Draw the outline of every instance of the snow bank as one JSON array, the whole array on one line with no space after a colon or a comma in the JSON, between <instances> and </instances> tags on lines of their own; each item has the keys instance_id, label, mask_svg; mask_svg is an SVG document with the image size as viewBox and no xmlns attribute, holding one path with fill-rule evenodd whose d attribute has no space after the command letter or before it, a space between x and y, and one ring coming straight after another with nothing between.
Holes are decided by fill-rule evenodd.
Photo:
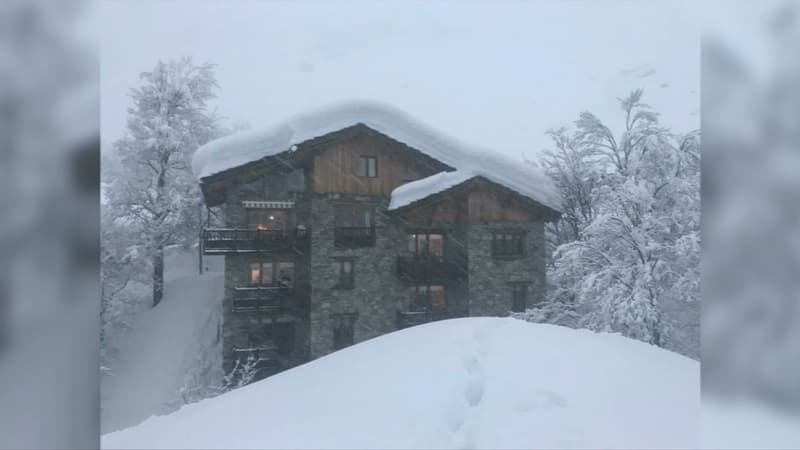
<instances>
[{"instance_id":1,"label":"snow bank","mask_svg":"<svg viewBox=\"0 0 800 450\"><path fill-rule=\"evenodd\" d=\"M621 336L526 322L508 318L467 318L442 321L407 329L369 340L232 392L187 406L169 416L153 417L138 426L102 436L103 448L573 448L696 448L699 443L699 364L685 357Z\"/></svg>"},{"instance_id":2,"label":"snow bank","mask_svg":"<svg viewBox=\"0 0 800 450\"><path fill-rule=\"evenodd\" d=\"M477 175L469 171L455 171L453 172L443 172L415 181L404 184L392 191L390 203L388 209L390 210L397 209L427 197L433 194L444 191L450 188L460 184Z\"/></svg>"},{"instance_id":3,"label":"snow bank","mask_svg":"<svg viewBox=\"0 0 800 450\"><path fill-rule=\"evenodd\" d=\"M116 362L112 375L103 377L101 381L101 430L105 432L124 428L141 422L152 415L174 411L181 399L180 390L190 378L203 376L209 364L219 362L218 379L222 377L220 348L214 342L221 311L221 300L224 294L224 256L204 256L204 265L210 270L202 275L198 274L197 249L185 250L175 247L165 249L165 295L158 307L146 309L133 319L132 329L124 336L120 346L120 360Z\"/></svg>"},{"instance_id":4,"label":"snow bank","mask_svg":"<svg viewBox=\"0 0 800 450\"><path fill-rule=\"evenodd\" d=\"M727 399L704 395L702 407L702 447L712 449L800 449L800 415L796 412L792 415L786 412L779 411L768 405L744 400L734 401Z\"/></svg>"},{"instance_id":5,"label":"snow bank","mask_svg":"<svg viewBox=\"0 0 800 450\"><path fill-rule=\"evenodd\" d=\"M360 123L406 144L456 169L482 175L491 180L506 186L554 209L559 210L560 201L557 192L545 174L531 165L508 159L498 153L466 145L432 130L403 113L386 105L370 102L355 102L335 105L303 116L299 116L280 125L268 129L244 131L207 143L195 152L192 163L194 175L200 179L240 165L289 150L293 146L314 138Z\"/></svg>"}]
</instances>

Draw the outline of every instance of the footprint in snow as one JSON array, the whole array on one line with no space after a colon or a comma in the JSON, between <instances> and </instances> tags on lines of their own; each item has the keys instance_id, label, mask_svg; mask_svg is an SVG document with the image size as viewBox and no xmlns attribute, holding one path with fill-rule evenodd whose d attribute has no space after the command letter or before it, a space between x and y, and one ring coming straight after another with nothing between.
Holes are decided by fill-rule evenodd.
<instances>
[{"instance_id":1,"label":"footprint in snow","mask_svg":"<svg viewBox=\"0 0 800 450\"><path fill-rule=\"evenodd\" d=\"M483 397L484 391L484 383L482 378L480 378L470 382L467 386L464 393L465 398L469 406L473 407L478 405L481 401Z\"/></svg>"},{"instance_id":2,"label":"footprint in snow","mask_svg":"<svg viewBox=\"0 0 800 450\"><path fill-rule=\"evenodd\" d=\"M566 399L561 395L551 391L543 391L539 390L528 396L524 396L517 401L514 406L514 410L518 412L527 412L536 409L540 409L561 408L566 407Z\"/></svg>"}]
</instances>

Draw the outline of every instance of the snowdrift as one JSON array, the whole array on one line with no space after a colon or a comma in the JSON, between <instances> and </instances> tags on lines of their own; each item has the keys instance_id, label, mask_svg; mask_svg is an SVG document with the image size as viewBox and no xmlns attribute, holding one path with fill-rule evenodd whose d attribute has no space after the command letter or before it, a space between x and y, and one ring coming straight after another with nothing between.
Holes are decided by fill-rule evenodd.
<instances>
[{"instance_id":1,"label":"snowdrift","mask_svg":"<svg viewBox=\"0 0 800 450\"><path fill-rule=\"evenodd\" d=\"M525 322L509 318L468 318L443 321L406 329L367 341L224 395L187 406L169 416L153 417L137 426L103 436L103 448L565 448L696 448L699 444L699 363L682 356L616 335Z\"/></svg>"},{"instance_id":2,"label":"snowdrift","mask_svg":"<svg viewBox=\"0 0 800 450\"><path fill-rule=\"evenodd\" d=\"M555 210L560 210L560 197L549 178L540 169L506 157L496 152L468 145L432 129L396 109L380 103L360 101L335 104L304 115L298 116L278 125L262 129L243 131L210 142L199 148L193 155L192 168L197 180L269 156L289 151L294 146L314 138L360 123L408 145L464 173L479 175L512 189Z\"/></svg>"}]
</instances>

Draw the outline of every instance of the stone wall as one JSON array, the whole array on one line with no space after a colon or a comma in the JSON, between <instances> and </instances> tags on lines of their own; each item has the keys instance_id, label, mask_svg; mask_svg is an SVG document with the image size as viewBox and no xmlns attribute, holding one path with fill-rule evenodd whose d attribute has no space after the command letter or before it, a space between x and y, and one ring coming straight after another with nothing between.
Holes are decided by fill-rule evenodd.
<instances>
[{"instance_id":1,"label":"stone wall","mask_svg":"<svg viewBox=\"0 0 800 450\"><path fill-rule=\"evenodd\" d=\"M527 301L528 308L543 297L545 286L545 255L544 224L540 222L493 222L480 224L470 224L468 234L469 274L469 307L471 316L498 316L507 315L511 308L512 296L510 282L529 282ZM492 256L492 232L499 229L520 229L526 231L523 257L511 259L496 258Z\"/></svg>"},{"instance_id":2,"label":"stone wall","mask_svg":"<svg viewBox=\"0 0 800 450\"><path fill-rule=\"evenodd\" d=\"M249 336L273 320L291 320L295 322L295 349L285 364L290 366L328 354L333 350L333 316L337 314L357 313L354 325L354 342L359 342L397 330L397 312L407 309L410 297L408 284L399 278L396 271L396 257L409 254L407 231L416 228L441 228L447 230L446 252L463 251L468 255L468 281L446 283L449 310L457 315L490 316L506 315L511 307L511 282L528 282L528 308L544 294L545 270L544 226L542 222L498 222L474 224L463 222L446 224L426 223L407 223L386 212L388 200L382 197L339 194L313 194L290 191L288 177L270 176L253 182L236 184L227 191L226 222L229 226L242 226L244 219L242 200L295 200L293 224L303 224L310 234L310 244L307 249L280 257L285 261L294 261L297 301L307 308L301 313L274 318L261 313L233 313L234 287L249 285L249 263L264 259L251 255L230 255L225 258L225 297L223 301L223 360L225 369L230 370L234 362L233 348L250 346ZM375 206L376 241L374 246L357 248L334 248L334 206L342 203L371 204ZM512 228L527 230L524 257L516 259L498 259L491 256L492 230ZM336 260L343 257L354 258L354 287L350 289L337 288L338 274Z\"/></svg>"},{"instance_id":3,"label":"stone wall","mask_svg":"<svg viewBox=\"0 0 800 450\"><path fill-rule=\"evenodd\" d=\"M332 194L314 195L311 200L311 262L310 355L312 359L330 353L333 349L333 327L332 314L357 313L358 317L354 324L354 342L360 342L396 330L396 314L408 297L408 292L396 274L396 257L407 245L404 229L395 219L384 214L388 201L379 197L348 196ZM372 202L375 206L376 241L374 247L348 248L334 248L334 209L336 204L344 201ZM354 257L354 286L351 290L337 288L338 273L335 260L341 257Z\"/></svg>"},{"instance_id":4,"label":"stone wall","mask_svg":"<svg viewBox=\"0 0 800 450\"><path fill-rule=\"evenodd\" d=\"M234 348L247 348L253 344L252 338L267 338L266 329L273 320L295 322L294 351L280 362L283 366L290 367L307 360L308 355L309 329L307 309L309 297L309 256L307 252L286 252L277 258L282 261L295 262L295 300L299 306L307 308L291 315L284 313L274 318L271 314L252 312L233 312L234 288L249 286L250 263L263 261L274 256L245 254L225 255L225 285L223 303L223 324L222 329L223 347L223 367L227 374L235 364ZM295 206L290 214L293 216L291 223L308 225L310 204L305 194L290 190L295 184L289 174L265 176L248 183L233 183L226 192L225 224L230 227L244 227L244 210L242 200L268 200L272 201L295 200Z\"/></svg>"}]
</instances>

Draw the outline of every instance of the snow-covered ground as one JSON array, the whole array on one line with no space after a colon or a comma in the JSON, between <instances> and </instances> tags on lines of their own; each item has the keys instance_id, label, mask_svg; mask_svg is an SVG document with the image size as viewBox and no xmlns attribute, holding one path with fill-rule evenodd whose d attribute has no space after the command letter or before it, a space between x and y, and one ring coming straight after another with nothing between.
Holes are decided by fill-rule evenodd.
<instances>
[{"instance_id":1,"label":"snow-covered ground","mask_svg":"<svg viewBox=\"0 0 800 450\"><path fill-rule=\"evenodd\" d=\"M107 432L132 426L153 415L174 410L181 401L180 390L191 377L202 375L197 372L208 368L216 354L214 347L223 291L223 259L219 257L204 257L204 265L210 270L199 276L197 250L184 250L173 246L165 252L165 297L156 308L147 308L135 317L130 331L123 337L120 347L121 360L117 361L112 375L104 375L101 384L101 430Z\"/></svg>"},{"instance_id":2,"label":"snow-covered ground","mask_svg":"<svg viewBox=\"0 0 800 450\"><path fill-rule=\"evenodd\" d=\"M696 448L699 444L700 405L699 396L699 364L694 360L621 336L526 322L509 318L468 318L443 321L414 327L369 340L240 389L187 406L169 415L150 418L140 425L102 436L103 448L599 448Z\"/></svg>"},{"instance_id":3,"label":"snow-covered ground","mask_svg":"<svg viewBox=\"0 0 800 450\"><path fill-rule=\"evenodd\" d=\"M795 413L782 412L768 405L750 401L734 401L704 395L702 410L702 447L712 449L800 449L800 414Z\"/></svg>"}]
</instances>

